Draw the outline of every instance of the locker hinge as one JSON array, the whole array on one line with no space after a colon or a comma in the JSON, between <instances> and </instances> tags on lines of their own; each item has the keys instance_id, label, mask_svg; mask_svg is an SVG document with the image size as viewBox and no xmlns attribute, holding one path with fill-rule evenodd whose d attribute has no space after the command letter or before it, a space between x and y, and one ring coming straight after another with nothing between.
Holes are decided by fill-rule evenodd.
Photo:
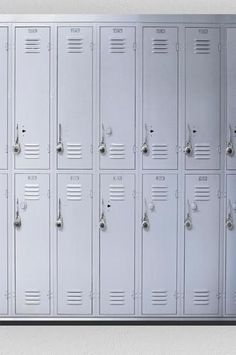
<instances>
[{"instance_id":1,"label":"locker hinge","mask_svg":"<svg viewBox=\"0 0 236 355\"><path fill-rule=\"evenodd\" d=\"M11 293L8 291L6 291L4 295L7 300L9 300L11 297Z\"/></svg>"},{"instance_id":2,"label":"locker hinge","mask_svg":"<svg viewBox=\"0 0 236 355\"><path fill-rule=\"evenodd\" d=\"M8 145L6 145L6 153L8 153Z\"/></svg>"},{"instance_id":3,"label":"locker hinge","mask_svg":"<svg viewBox=\"0 0 236 355\"><path fill-rule=\"evenodd\" d=\"M217 193L217 196L219 199L224 197L224 192L223 192L219 190Z\"/></svg>"},{"instance_id":4,"label":"locker hinge","mask_svg":"<svg viewBox=\"0 0 236 355\"><path fill-rule=\"evenodd\" d=\"M53 293L54 292L50 291L47 293L47 297L51 300L53 297Z\"/></svg>"},{"instance_id":5,"label":"locker hinge","mask_svg":"<svg viewBox=\"0 0 236 355\"><path fill-rule=\"evenodd\" d=\"M133 190L132 194L133 198L136 198L136 190Z\"/></svg>"},{"instance_id":6,"label":"locker hinge","mask_svg":"<svg viewBox=\"0 0 236 355\"><path fill-rule=\"evenodd\" d=\"M137 47L137 43L135 41L133 44L133 50L136 51Z\"/></svg>"},{"instance_id":7,"label":"locker hinge","mask_svg":"<svg viewBox=\"0 0 236 355\"><path fill-rule=\"evenodd\" d=\"M5 50L8 51L9 49L9 43L7 41L5 44Z\"/></svg>"},{"instance_id":8,"label":"locker hinge","mask_svg":"<svg viewBox=\"0 0 236 355\"><path fill-rule=\"evenodd\" d=\"M176 51L179 51L179 43L177 41L176 46Z\"/></svg>"},{"instance_id":9,"label":"locker hinge","mask_svg":"<svg viewBox=\"0 0 236 355\"><path fill-rule=\"evenodd\" d=\"M220 292L219 291L216 295L217 299L220 299L222 297L222 293Z\"/></svg>"},{"instance_id":10,"label":"locker hinge","mask_svg":"<svg viewBox=\"0 0 236 355\"><path fill-rule=\"evenodd\" d=\"M52 46L50 41L48 44L48 51L51 51L52 50Z\"/></svg>"},{"instance_id":11,"label":"locker hinge","mask_svg":"<svg viewBox=\"0 0 236 355\"><path fill-rule=\"evenodd\" d=\"M92 300L95 299L99 299L99 293L97 292L91 291L90 293L90 297Z\"/></svg>"},{"instance_id":12,"label":"locker hinge","mask_svg":"<svg viewBox=\"0 0 236 355\"><path fill-rule=\"evenodd\" d=\"M176 153L178 153L182 151L180 146L177 145L176 148Z\"/></svg>"},{"instance_id":13,"label":"locker hinge","mask_svg":"<svg viewBox=\"0 0 236 355\"><path fill-rule=\"evenodd\" d=\"M50 153L50 146L49 143L47 149L48 153Z\"/></svg>"},{"instance_id":14,"label":"locker hinge","mask_svg":"<svg viewBox=\"0 0 236 355\"><path fill-rule=\"evenodd\" d=\"M218 46L218 51L221 52L221 43L219 43Z\"/></svg>"},{"instance_id":15,"label":"locker hinge","mask_svg":"<svg viewBox=\"0 0 236 355\"><path fill-rule=\"evenodd\" d=\"M218 152L220 155L221 151L221 146L219 144L218 148Z\"/></svg>"},{"instance_id":16,"label":"locker hinge","mask_svg":"<svg viewBox=\"0 0 236 355\"><path fill-rule=\"evenodd\" d=\"M175 296L173 297L177 299L181 298L182 293L177 291L175 292L174 292L173 296Z\"/></svg>"},{"instance_id":17,"label":"locker hinge","mask_svg":"<svg viewBox=\"0 0 236 355\"><path fill-rule=\"evenodd\" d=\"M177 189L175 192L175 196L178 200L179 196L179 191Z\"/></svg>"},{"instance_id":18,"label":"locker hinge","mask_svg":"<svg viewBox=\"0 0 236 355\"><path fill-rule=\"evenodd\" d=\"M95 43L94 42L90 42L90 48L93 52L95 45Z\"/></svg>"},{"instance_id":19,"label":"locker hinge","mask_svg":"<svg viewBox=\"0 0 236 355\"><path fill-rule=\"evenodd\" d=\"M5 196L8 200L8 189L6 189L5 192Z\"/></svg>"},{"instance_id":20,"label":"locker hinge","mask_svg":"<svg viewBox=\"0 0 236 355\"><path fill-rule=\"evenodd\" d=\"M50 189L48 189L47 196L50 200L51 194L50 193Z\"/></svg>"},{"instance_id":21,"label":"locker hinge","mask_svg":"<svg viewBox=\"0 0 236 355\"><path fill-rule=\"evenodd\" d=\"M91 154L93 154L93 144L92 146L91 144L90 149Z\"/></svg>"},{"instance_id":22,"label":"locker hinge","mask_svg":"<svg viewBox=\"0 0 236 355\"><path fill-rule=\"evenodd\" d=\"M139 292L134 292L134 290L131 294L131 296L134 300L137 299L141 299L141 293Z\"/></svg>"},{"instance_id":23,"label":"locker hinge","mask_svg":"<svg viewBox=\"0 0 236 355\"><path fill-rule=\"evenodd\" d=\"M133 153L136 153L137 149L137 148L134 144L133 149Z\"/></svg>"},{"instance_id":24,"label":"locker hinge","mask_svg":"<svg viewBox=\"0 0 236 355\"><path fill-rule=\"evenodd\" d=\"M90 197L92 200L93 196L93 190L90 190Z\"/></svg>"}]
</instances>

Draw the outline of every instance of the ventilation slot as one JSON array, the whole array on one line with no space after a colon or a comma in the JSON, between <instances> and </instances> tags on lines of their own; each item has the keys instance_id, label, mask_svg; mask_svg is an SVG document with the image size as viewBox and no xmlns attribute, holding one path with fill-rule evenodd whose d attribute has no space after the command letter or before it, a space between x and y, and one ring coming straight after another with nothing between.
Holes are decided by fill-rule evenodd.
<instances>
[{"instance_id":1,"label":"ventilation slot","mask_svg":"<svg viewBox=\"0 0 236 355\"><path fill-rule=\"evenodd\" d=\"M39 184L25 184L24 189L24 196L25 200L39 200L40 196L40 191Z\"/></svg>"},{"instance_id":2,"label":"ventilation slot","mask_svg":"<svg viewBox=\"0 0 236 355\"><path fill-rule=\"evenodd\" d=\"M123 38L112 38L110 39L109 52L112 53L125 53L126 45L126 40Z\"/></svg>"},{"instance_id":3,"label":"ventilation slot","mask_svg":"<svg viewBox=\"0 0 236 355\"><path fill-rule=\"evenodd\" d=\"M152 305L157 306L162 306L167 305L168 301L167 300L168 295L167 291L161 290L157 291L152 291Z\"/></svg>"},{"instance_id":4,"label":"ventilation slot","mask_svg":"<svg viewBox=\"0 0 236 355\"><path fill-rule=\"evenodd\" d=\"M70 305L74 306L78 306L82 305L83 301L83 295L82 291L67 291L67 304Z\"/></svg>"},{"instance_id":5,"label":"ventilation slot","mask_svg":"<svg viewBox=\"0 0 236 355\"><path fill-rule=\"evenodd\" d=\"M81 38L68 38L67 41L67 52L70 53L82 53L83 51L83 39Z\"/></svg>"},{"instance_id":6,"label":"ventilation slot","mask_svg":"<svg viewBox=\"0 0 236 355\"><path fill-rule=\"evenodd\" d=\"M81 144L73 143L68 143L67 146L67 158L70 159L81 159L82 157L82 146Z\"/></svg>"},{"instance_id":7,"label":"ventilation slot","mask_svg":"<svg viewBox=\"0 0 236 355\"><path fill-rule=\"evenodd\" d=\"M209 291L207 290L195 290L194 293L194 305L201 305L199 306L209 305Z\"/></svg>"},{"instance_id":8,"label":"ventilation slot","mask_svg":"<svg viewBox=\"0 0 236 355\"><path fill-rule=\"evenodd\" d=\"M152 159L167 159L168 157L168 146L165 144L152 144Z\"/></svg>"},{"instance_id":9,"label":"ventilation slot","mask_svg":"<svg viewBox=\"0 0 236 355\"><path fill-rule=\"evenodd\" d=\"M39 159L40 155L40 148L39 144L25 144L24 147L24 157L27 159Z\"/></svg>"},{"instance_id":10,"label":"ventilation slot","mask_svg":"<svg viewBox=\"0 0 236 355\"><path fill-rule=\"evenodd\" d=\"M194 196L194 200L197 201L209 201L210 199L210 187L208 186L195 186Z\"/></svg>"},{"instance_id":11,"label":"ventilation slot","mask_svg":"<svg viewBox=\"0 0 236 355\"><path fill-rule=\"evenodd\" d=\"M168 199L168 187L166 186L162 186L152 185L152 201L167 201Z\"/></svg>"},{"instance_id":12,"label":"ventilation slot","mask_svg":"<svg viewBox=\"0 0 236 355\"><path fill-rule=\"evenodd\" d=\"M195 144L194 151L194 155L195 159L202 160L206 160L210 159L211 155L211 151L210 146L209 144Z\"/></svg>"},{"instance_id":13,"label":"ventilation slot","mask_svg":"<svg viewBox=\"0 0 236 355\"><path fill-rule=\"evenodd\" d=\"M77 201L82 199L82 189L80 184L68 184L67 187L67 200L75 200Z\"/></svg>"},{"instance_id":14,"label":"ventilation slot","mask_svg":"<svg viewBox=\"0 0 236 355\"><path fill-rule=\"evenodd\" d=\"M124 185L110 185L109 188L109 197L111 201L123 201L125 197L125 190Z\"/></svg>"},{"instance_id":15,"label":"ventilation slot","mask_svg":"<svg viewBox=\"0 0 236 355\"><path fill-rule=\"evenodd\" d=\"M36 54L40 53L40 39L39 39L33 38L35 39L25 39L25 53L28 54Z\"/></svg>"},{"instance_id":16,"label":"ventilation slot","mask_svg":"<svg viewBox=\"0 0 236 355\"><path fill-rule=\"evenodd\" d=\"M157 54L164 54L168 53L168 40L166 39L153 39L152 42L152 53Z\"/></svg>"},{"instance_id":17,"label":"ventilation slot","mask_svg":"<svg viewBox=\"0 0 236 355\"><path fill-rule=\"evenodd\" d=\"M121 306L125 305L125 292L123 291L112 291L109 293L110 305L115 306Z\"/></svg>"},{"instance_id":18,"label":"ventilation slot","mask_svg":"<svg viewBox=\"0 0 236 355\"><path fill-rule=\"evenodd\" d=\"M125 149L124 144L117 144L113 143L109 148L109 157L112 159L125 159Z\"/></svg>"},{"instance_id":19,"label":"ventilation slot","mask_svg":"<svg viewBox=\"0 0 236 355\"><path fill-rule=\"evenodd\" d=\"M40 305L40 300L41 294L40 296L40 291L36 290L28 290L26 291L25 292L25 305Z\"/></svg>"},{"instance_id":20,"label":"ventilation slot","mask_svg":"<svg viewBox=\"0 0 236 355\"><path fill-rule=\"evenodd\" d=\"M209 54L210 52L210 40L208 39L195 39L194 46L194 53L197 54Z\"/></svg>"}]
</instances>

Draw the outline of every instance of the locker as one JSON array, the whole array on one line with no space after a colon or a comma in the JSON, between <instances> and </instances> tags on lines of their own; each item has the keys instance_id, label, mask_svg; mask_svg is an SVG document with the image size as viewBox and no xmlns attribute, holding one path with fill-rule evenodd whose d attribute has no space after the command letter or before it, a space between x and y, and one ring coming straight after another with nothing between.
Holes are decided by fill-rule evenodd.
<instances>
[{"instance_id":1,"label":"locker","mask_svg":"<svg viewBox=\"0 0 236 355\"><path fill-rule=\"evenodd\" d=\"M100 119L100 142L99 146L100 158L100 169L134 169L135 133L135 40L135 28L127 26L125 27L112 27L107 26L100 29L100 90L99 97L100 107L99 111Z\"/></svg>"},{"instance_id":2,"label":"locker","mask_svg":"<svg viewBox=\"0 0 236 355\"><path fill-rule=\"evenodd\" d=\"M8 51L7 53L8 45L8 29L5 27L0 27L0 59L1 63L0 70L0 79L1 77L0 84L0 123L1 127L0 134L0 169L7 169L7 148L8 144L7 137L7 130L8 108Z\"/></svg>"},{"instance_id":3,"label":"locker","mask_svg":"<svg viewBox=\"0 0 236 355\"><path fill-rule=\"evenodd\" d=\"M100 314L109 315L109 314L120 315L134 314L134 233L135 215L134 192L134 176L122 174L117 175L107 174L100 175L100 219L99 223L100 231Z\"/></svg>"},{"instance_id":4,"label":"locker","mask_svg":"<svg viewBox=\"0 0 236 355\"><path fill-rule=\"evenodd\" d=\"M44 314L48 314L50 310L49 301L50 297L49 272L50 233L49 230L50 213L49 206L49 178L48 174L34 174L30 173L26 174L15 174L15 218L14 222L15 230L15 260L16 314L32 314L37 315Z\"/></svg>"},{"instance_id":5,"label":"locker","mask_svg":"<svg viewBox=\"0 0 236 355\"><path fill-rule=\"evenodd\" d=\"M7 174L0 174L0 222L1 226L0 241L0 276L1 274L0 281L0 314L7 314L8 310L8 252L8 208L7 191L8 187L7 180Z\"/></svg>"},{"instance_id":6,"label":"locker","mask_svg":"<svg viewBox=\"0 0 236 355\"><path fill-rule=\"evenodd\" d=\"M56 223L57 227L57 241L58 297L58 314L91 314L92 270L92 175L72 174L58 174L58 184L57 219Z\"/></svg>"},{"instance_id":7,"label":"locker","mask_svg":"<svg viewBox=\"0 0 236 355\"><path fill-rule=\"evenodd\" d=\"M148 27L143 28L143 120L142 124L143 132L143 142L141 148L143 156L143 169L177 169L177 146L178 102L178 28Z\"/></svg>"},{"instance_id":8,"label":"locker","mask_svg":"<svg viewBox=\"0 0 236 355\"><path fill-rule=\"evenodd\" d=\"M187 169L219 169L220 159L220 88L220 34L218 28L186 28L186 88L185 93L186 105L186 134L184 151L186 156L185 160Z\"/></svg>"},{"instance_id":9,"label":"locker","mask_svg":"<svg viewBox=\"0 0 236 355\"><path fill-rule=\"evenodd\" d=\"M58 126L57 147L58 167L62 169L92 169L92 126L93 104L93 31L92 27L59 27L58 30Z\"/></svg>"},{"instance_id":10,"label":"locker","mask_svg":"<svg viewBox=\"0 0 236 355\"><path fill-rule=\"evenodd\" d=\"M220 200L219 187L219 175L206 175L187 175L185 178L185 268L185 288L184 297L185 304L184 308L185 314L210 315L218 314L219 310L219 228L220 224L219 213Z\"/></svg>"},{"instance_id":11,"label":"locker","mask_svg":"<svg viewBox=\"0 0 236 355\"><path fill-rule=\"evenodd\" d=\"M16 169L45 169L49 168L49 139L50 117L50 27L17 27L15 34L15 124L15 141L13 146L13 150L15 157L15 165Z\"/></svg>"},{"instance_id":12,"label":"locker","mask_svg":"<svg viewBox=\"0 0 236 355\"><path fill-rule=\"evenodd\" d=\"M235 38L236 32L236 28L227 28L227 67L226 71L227 87L227 113L226 132L226 136L225 141L226 145L225 149L227 169L236 169L236 156L235 152L236 144L236 117L235 119L236 111L235 95L236 93L236 86L235 82L236 78L235 62L236 58L236 42Z\"/></svg>"},{"instance_id":13,"label":"locker","mask_svg":"<svg viewBox=\"0 0 236 355\"><path fill-rule=\"evenodd\" d=\"M143 194L142 247L142 314L175 314L176 310L177 288L176 290L177 260L177 175L143 175Z\"/></svg>"},{"instance_id":14,"label":"locker","mask_svg":"<svg viewBox=\"0 0 236 355\"><path fill-rule=\"evenodd\" d=\"M227 193L225 215L225 222L226 244L226 273L225 277L226 297L226 314L231 315L229 314L236 315L236 279L235 275L236 265L235 257L236 239L235 220L236 222L236 175L228 175L226 183L227 189Z\"/></svg>"}]
</instances>

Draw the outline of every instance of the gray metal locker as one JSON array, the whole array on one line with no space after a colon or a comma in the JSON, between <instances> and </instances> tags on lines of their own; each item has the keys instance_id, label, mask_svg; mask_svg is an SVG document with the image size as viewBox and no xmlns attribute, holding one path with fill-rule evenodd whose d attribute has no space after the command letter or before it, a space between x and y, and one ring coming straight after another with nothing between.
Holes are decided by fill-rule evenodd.
<instances>
[{"instance_id":1,"label":"gray metal locker","mask_svg":"<svg viewBox=\"0 0 236 355\"><path fill-rule=\"evenodd\" d=\"M123 27L108 27L100 27L100 72L99 76L100 80L100 87L99 100L100 106L99 110L100 122L100 141L99 145L100 159L100 168L105 169L133 169L135 165L134 152L135 154L135 62L135 43L136 39L135 34L135 27L131 27L127 26Z\"/></svg>"},{"instance_id":2,"label":"gray metal locker","mask_svg":"<svg viewBox=\"0 0 236 355\"><path fill-rule=\"evenodd\" d=\"M13 148L15 156L15 167L21 169L45 169L49 168L49 139L50 117L50 27L17 27L15 31L15 120L14 118L15 140Z\"/></svg>"},{"instance_id":3,"label":"gray metal locker","mask_svg":"<svg viewBox=\"0 0 236 355\"><path fill-rule=\"evenodd\" d=\"M184 304L184 310L185 314L207 315L208 314L218 314L219 310L219 236L220 216L219 212L220 200L220 180L218 175L203 175L187 175L185 178L185 254L185 281Z\"/></svg>"},{"instance_id":4,"label":"gray metal locker","mask_svg":"<svg viewBox=\"0 0 236 355\"><path fill-rule=\"evenodd\" d=\"M57 146L58 168L65 169L92 169L92 128L93 106L93 27L80 26L82 27L58 27L58 98L57 102L58 108L58 127Z\"/></svg>"},{"instance_id":5,"label":"gray metal locker","mask_svg":"<svg viewBox=\"0 0 236 355\"><path fill-rule=\"evenodd\" d=\"M226 288L226 314L231 315L229 314L236 315L236 277L235 273L236 267L236 260L235 256L236 244L236 208L236 175L228 175L226 183L227 190L226 199L225 222L226 254L225 252L226 261L225 286Z\"/></svg>"},{"instance_id":6,"label":"gray metal locker","mask_svg":"<svg viewBox=\"0 0 236 355\"><path fill-rule=\"evenodd\" d=\"M7 314L8 310L8 202L7 198L8 198L7 174L0 174L0 223L1 227L0 240L0 314Z\"/></svg>"},{"instance_id":7,"label":"gray metal locker","mask_svg":"<svg viewBox=\"0 0 236 355\"><path fill-rule=\"evenodd\" d=\"M0 27L0 63L1 61L0 70L0 123L1 127L0 134L0 169L7 169L7 153L8 147L7 132L8 106L8 27Z\"/></svg>"},{"instance_id":8,"label":"gray metal locker","mask_svg":"<svg viewBox=\"0 0 236 355\"><path fill-rule=\"evenodd\" d=\"M58 285L57 289L58 295L58 314L91 314L92 308L91 296L92 288L92 176L87 174L67 174L58 174L58 183L57 218L56 222L57 230L57 264L58 276L57 274Z\"/></svg>"},{"instance_id":9,"label":"gray metal locker","mask_svg":"<svg viewBox=\"0 0 236 355\"><path fill-rule=\"evenodd\" d=\"M178 28L150 27L143 27L143 83L142 87L143 95L143 109L142 118L143 140L141 148L143 156L143 169L177 169L177 147L178 143L177 138L178 126Z\"/></svg>"},{"instance_id":10,"label":"gray metal locker","mask_svg":"<svg viewBox=\"0 0 236 355\"><path fill-rule=\"evenodd\" d=\"M100 177L100 223L99 221L100 232L100 314L128 315L134 313L134 235L135 217L134 188L135 184L134 175L117 174L102 174Z\"/></svg>"},{"instance_id":11,"label":"gray metal locker","mask_svg":"<svg viewBox=\"0 0 236 355\"><path fill-rule=\"evenodd\" d=\"M220 159L219 152L220 154L220 32L218 28L207 28L186 28L186 76L185 80L186 84L185 92L186 106L185 118L186 122L185 133L185 144L184 151L186 156L185 160L187 169L219 169Z\"/></svg>"},{"instance_id":12,"label":"gray metal locker","mask_svg":"<svg viewBox=\"0 0 236 355\"><path fill-rule=\"evenodd\" d=\"M49 227L50 218L49 201L49 178L48 174L35 174L30 173L26 174L15 174L15 218L14 222L15 228L15 260L16 314L48 314L50 309L49 305L50 293L49 276L50 272L49 267L50 236Z\"/></svg>"},{"instance_id":13,"label":"gray metal locker","mask_svg":"<svg viewBox=\"0 0 236 355\"><path fill-rule=\"evenodd\" d=\"M227 65L226 69L227 89L227 112L226 133L225 142L226 146L225 147L226 161L227 169L236 169L236 151L235 153L236 145L236 102L235 98L236 94L236 70L235 66L236 58L236 28L227 28Z\"/></svg>"},{"instance_id":14,"label":"gray metal locker","mask_svg":"<svg viewBox=\"0 0 236 355\"><path fill-rule=\"evenodd\" d=\"M176 307L177 291L176 287L177 267L177 236L178 226L177 219L178 215L177 210L177 175L156 175L153 174L149 175L143 175L143 212L142 227L143 231L142 236L142 314L175 314L177 310Z\"/></svg>"}]
</instances>

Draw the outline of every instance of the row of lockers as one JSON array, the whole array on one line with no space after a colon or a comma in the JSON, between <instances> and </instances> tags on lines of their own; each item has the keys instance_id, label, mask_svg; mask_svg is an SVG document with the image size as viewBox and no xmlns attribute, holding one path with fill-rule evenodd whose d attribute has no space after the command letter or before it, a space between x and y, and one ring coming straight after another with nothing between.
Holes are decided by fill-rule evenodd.
<instances>
[{"instance_id":1,"label":"row of lockers","mask_svg":"<svg viewBox=\"0 0 236 355\"><path fill-rule=\"evenodd\" d=\"M137 38L135 26L100 26L98 38L93 26L85 25L76 27L62 26L57 28L57 43L52 43L50 26L30 27L15 27L14 32L14 46L8 46L8 27L0 27L0 108L1 131L0 136L0 169L7 169L7 151L15 155L15 169L48 169L50 165L50 152L57 152L57 168L62 169L91 169L93 165L93 154L100 154L100 169L135 169L135 154L142 157L142 165L144 169L177 169L178 153L186 155L186 169L220 169L220 151L227 156L227 169L236 169L236 155L233 150L236 143L236 108L234 99L236 88L236 28L227 29L227 41L221 45L220 29L215 27L189 27L185 29L185 44L179 41L177 27L144 26L141 38ZM225 137L221 139L221 89L225 79L227 87ZM13 113L13 127L14 133L11 142L7 142L7 130L9 113ZM9 86L13 93L14 112L8 110L7 99ZM137 116L142 120L142 138L136 138ZM9 51L13 51L14 71L9 75ZM185 111L179 116L179 104L185 97ZM185 77L179 76L179 66L185 66ZM221 70L221 61L227 53L227 63ZM184 79L185 87L180 96L179 84ZM179 140L180 126L185 136ZM56 132L54 139L50 141L51 131ZM137 95L141 90L141 101L137 99ZM98 133L93 137L94 126ZM186 56L180 55L182 50Z\"/></svg>"},{"instance_id":2,"label":"row of lockers","mask_svg":"<svg viewBox=\"0 0 236 355\"><path fill-rule=\"evenodd\" d=\"M94 220L93 178L91 174L77 174L61 173L57 175L57 189L55 198L50 196L50 181L49 174L15 174L15 204L14 219L8 224L14 228L14 254L15 313L21 315L45 315L50 313L51 286L50 259L52 254L57 258L56 285L53 295L57 300L57 312L62 315L88 315L92 313L93 291L93 255L97 254L99 258L96 273L99 277L99 302L101 315L133 315L136 293L135 276L139 271L142 282L141 291L142 315L175 315L177 311L177 299L180 295L177 286L177 279L184 278L184 313L188 315L217 315L219 311L219 304L224 301L226 315L236 315L236 286L235 269L236 231L235 227L236 211L236 175L227 175L226 182L227 187L225 213L221 215L220 175L185 175L184 219L180 218L178 203L178 176L174 174L145 174L142 178L142 193L135 193L135 174L100 174L99 198L100 210L98 220ZM0 174L0 219L1 223L0 246L0 311L2 315L7 314L8 290L7 271L8 217L7 178L7 174ZM184 237L181 243L182 254L184 259L184 276L177 266L178 254L178 225L183 225ZM225 265L220 263L220 229L225 226ZM135 270L136 247L140 242L140 269ZM225 291L222 293L218 278L223 269L225 277ZM50 242L52 235L56 236L56 249L51 251ZM50 206L53 200L58 208L51 214ZM142 205L142 219L137 218L137 211ZM99 238L99 246L95 247L93 234ZM137 239L137 233L143 236Z\"/></svg>"}]
</instances>

